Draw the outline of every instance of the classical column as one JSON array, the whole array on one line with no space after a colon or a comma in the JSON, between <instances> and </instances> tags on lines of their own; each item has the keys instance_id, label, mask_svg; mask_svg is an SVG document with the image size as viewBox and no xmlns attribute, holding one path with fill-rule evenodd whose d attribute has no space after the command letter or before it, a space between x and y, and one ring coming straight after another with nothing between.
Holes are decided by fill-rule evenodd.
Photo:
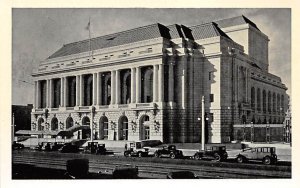
<instances>
[{"instance_id":1,"label":"classical column","mask_svg":"<svg viewBox=\"0 0 300 188\"><path fill-rule=\"evenodd\" d=\"M83 75L80 75L79 88L80 89L79 92L79 106L83 106L83 90L84 88Z\"/></svg>"},{"instance_id":2,"label":"classical column","mask_svg":"<svg viewBox=\"0 0 300 188\"><path fill-rule=\"evenodd\" d=\"M64 100L63 105L65 107L69 106L68 105L68 81L67 77L64 77L64 99L63 102Z\"/></svg>"},{"instance_id":3,"label":"classical column","mask_svg":"<svg viewBox=\"0 0 300 188\"><path fill-rule=\"evenodd\" d=\"M159 79L158 84L158 101L160 102L164 102L164 66L163 64L159 64L158 81Z\"/></svg>"},{"instance_id":4,"label":"classical column","mask_svg":"<svg viewBox=\"0 0 300 188\"><path fill-rule=\"evenodd\" d=\"M116 83L115 85L116 78L115 80L116 75L116 71L111 71L111 104L115 104L115 98L116 94L115 96Z\"/></svg>"},{"instance_id":5,"label":"classical column","mask_svg":"<svg viewBox=\"0 0 300 188\"><path fill-rule=\"evenodd\" d=\"M174 64L172 61L169 65L169 78L168 82L169 80L168 85L169 85L168 90L169 102L174 102Z\"/></svg>"},{"instance_id":6,"label":"classical column","mask_svg":"<svg viewBox=\"0 0 300 188\"><path fill-rule=\"evenodd\" d=\"M61 90L60 99L60 106L63 107L64 105L64 77L62 77L61 79L61 83L60 87L61 85L61 89L60 92Z\"/></svg>"},{"instance_id":7,"label":"classical column","mask_svg":"<svg viewBox=\"0 0 300 188\"><path fill-rule=\"evenodd\" d=\"M52 108L53 104L53 81L51 78L49 81L49 103L48 107L51 108Z\"/></svg>"},{"instance_id":8,"label":"classical column","mask_svg":"<svg viewBox=\"0 0 300 188\"><path fill-rule=\"evenodd\" d=\"M80 106L80 77L78 74L76 77L76 106Z\"/></svg>"},{"instance_id":9,"label":"classical column","mask_svg":"<svg viewBox=\"0 0 300 188\"><path fill-rule=\"evenodd\" d=\"M102 77L101 75L103 74L99 73L97 75L97 105L102 105L102 99L101 101L102 97Z\"/></svg>"},{"instance_id":10,"label":"classical column","mask_svg":"<svg viewBox=\"0 0 300 188\"><path fill-rule=\"evenodd\" d=\"M45 96L46 94L45 98L46 100L46 104L45 108L48 108L49 106L49 80L46 79L46 91Z\"/></svg>"},{"instance_id":11,"label":"classical column","mask_svg":"<svg viewBox=\"0 0 300 188\"><path fill-rule=\"evenodd\" d=\"M135 99L136 95L135 97L136 89L135 91L136 84L135 80L136 74L135 68L131 68L131 103L135 103Z\"/></svg>"},{"instance_id":12,"label":"classical column","mask_svg":"<svg viewBox=\"0 0 300 188\"><path fill-rule=\"evenodd\" d=\"M153 68L153 102L157 102L158 100L158 89L159 91L158 84L158 65L154 65Z\"/></svg>"},{"instance_id":13,"label":"classical column","mask_svg":"<svg viewBox=\"0 0 300 188\"><path fill-rule=\"evenodd\" d=\"M141 69L142 68L138 67L136 69L136 103L140 103L141 101Z\"/></svg>"},{"instance_id":14,"label":"classical column","mask_svg":"<svg viewBox=\"0 0 300 188\"><path fill-rule=\"evenodd\" d=\"M40 87L39 84L40 84L39 81L36 81L36 92L35 90L36 96L36 108L40 108L40 92L39 89L40 91Z\"/></svg>"},{"instance_id":15,"label":"classical column","mask_svg":"<svg viewBox=\"0 0 300 188\"><path fill-rule=\"evenodd\" d=\"M120 70L116 70L116 91L115 89L116 95L116 104L120 104L120 98L121 100L120 91Z\"/></svg>"},{"instance_id":16,"label":"classical column","mask_svg":"<svg viewBox=\"0 0 300 188\"><path fill-rule=\"evenodd\" d=\"M187 103L186 98L187 100L187 82L186 84L187 80L187 57L185 56L183 56L182 59L183 66L181 80L182 84L181 82L182 88L182 108L185 109L186 109Z\"/></svg>"},{"instance_id":17,"label":"classical column","mask_svg":"<svg viewBox=\"0 0 300 188\"><path fill-rule=\"evenodd\" d=\"M98 90L97 85L97 73L93 73L93 98L92 105L96 105L97 103L97 88Z\"/></svg>"}]
</instances>

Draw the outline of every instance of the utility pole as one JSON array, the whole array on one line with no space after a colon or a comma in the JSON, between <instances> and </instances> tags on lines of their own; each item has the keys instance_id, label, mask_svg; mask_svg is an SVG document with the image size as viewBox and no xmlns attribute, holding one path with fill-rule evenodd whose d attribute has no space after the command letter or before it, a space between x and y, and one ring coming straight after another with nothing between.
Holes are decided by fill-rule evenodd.
<instances>
[{"instance_id":1,"label":"utility pole","mask_svg":"<svg viewBox=\"0 0 300 188\"><path fill-rule=\"evenodd\" d=\"M202 122L201 120L202 125L202 129L201 134L202 134L201 139L201 150L204 150L205 144L205 121L204 117L205 119L204 114L205 114L204 109L204 96L202 96L202 105L201 118Z\"/></svg>"}]
</instances>

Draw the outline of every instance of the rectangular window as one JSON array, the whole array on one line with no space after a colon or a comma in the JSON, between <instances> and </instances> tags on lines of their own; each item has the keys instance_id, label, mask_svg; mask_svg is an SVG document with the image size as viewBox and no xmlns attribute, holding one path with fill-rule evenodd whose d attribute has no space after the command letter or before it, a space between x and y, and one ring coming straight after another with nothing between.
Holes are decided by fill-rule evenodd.
<instances>
[{"instance_id":1,"label":"rectangular window","mask_svg":"<svg viewBox=\"0 0 300 188\"><path fill-rule=\"evenodd\" d=\"M213 72L211 70L209 73L209 80L212 80L213 78Z\"/></svg>"},{"instance_id":2,"label":"rectangular window","mask_svg":"<svg viewBox=\"0 0 300 188\"><path fill-rule=\"evenodd\" d=\"M214 94L210 94L209 96L210 100L210 102L214 102Z\"/></svg>"}]
</instances>

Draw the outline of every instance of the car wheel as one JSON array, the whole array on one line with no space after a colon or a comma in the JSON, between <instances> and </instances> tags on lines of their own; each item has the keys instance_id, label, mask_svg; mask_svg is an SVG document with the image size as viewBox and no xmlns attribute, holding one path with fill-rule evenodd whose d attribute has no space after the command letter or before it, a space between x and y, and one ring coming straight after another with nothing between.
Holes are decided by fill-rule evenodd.
<instances>
[{"instance_id":1,"label":"car wheel","mask_svg":"<svg viewBox=\"0 0 300 188\"><path fill-rule=\"evenodd\" d=\"M129 153L128 152L124 152L124 156L127 157L129 157Z\"/></svg>"},{"instance_id":2,"label":"car wheel","mask_svg":"<svg viewBox=\"0 0 300 188\"><path fill-rule=\"evenodd\" d=\"M194 156L195 161L196 160L200 160L201 158L201 157L197 152Z\"/></svg>"},{"instance_id":3,"label":"car wheel","mask_svg":"<svg viewBox=\"0 0 300 188\"><path fill-rule=\"evenodd\" d=\"M139 156L141 159L142 155L142 152L139 152L138 154L138 158Z\"/></svg>"},{"instance_id":4,"label":"car wheel","mask_svg":"<svg viewBox=\"0 0 300 188\"><path fill-rule=\"evenodd\" d=\"M244 157L242 156L238 156L236 160L237 160L238 163L243 163L244 161Z\"/></svg>"},{"instance_id":5,"label":"car wheel","mask_svg":"<svg viewBox=\"0 0 300 188\"><path fill-rule=\"evenodd\" d=\"M174 153L170 153L170 157L171 159L175 159L176 157L176 155Z\"/></svg>"},{"instance_id":6,"label":"car wheel","mask_svg":"<svg viewBox=\"0 0 300 188\"><path fill-rule=\"evenodd\" d=\"M215 153L214 156L215 160L219 162L220 160L221 162L221 158L219 154Z\"/></svg>"},{"instance_id":7,"label":"car wheel","mask_svg":"<svg viewBox=\"0 0 300 188\"><path fill-rule=\"evenodd\" d=\"M270 165L271 163L271 158L267 156L263 159L263 163L267 165Z\"/></svg>"},{"instance_id":8,"label":"car wheel","mask_svg":"<svg viewBox=\"0 0 300 188\"><path fill-rule=\"evenodd\" d=\"M154 157L155 157L159 158L160 156L158 152L156 152L154 153Z\"/></svg>"}]
</instances>

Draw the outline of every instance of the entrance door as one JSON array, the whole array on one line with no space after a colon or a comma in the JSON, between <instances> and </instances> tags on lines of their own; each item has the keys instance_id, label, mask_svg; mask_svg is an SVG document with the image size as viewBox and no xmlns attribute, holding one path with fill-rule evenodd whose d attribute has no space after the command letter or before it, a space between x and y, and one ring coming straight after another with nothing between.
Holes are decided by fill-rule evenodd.
<instances>
[{"instance_id":1,"label":"entrance door","mask_svg":"<svg viewBox=\"0 0 300 188\"><path fill-rule=\"evenodd\" d=\"M150 139L150 125L149 116L147 115L145 115L141 117L140 122L140 140L146 140Z\"/></svg>"},{"instance_id":2,"label":"entrance door","mask_svg":"<svg viewBox=\"0 0 300 188\"><path fill-rule=\"evenodd\" d=\"M119 120L119 140L128 140L128 118L126 116L122 116Z\"/></svg>"},{"instance_id":3,"label":"entrance door","mask_svg":"<svg viewBox=\"0 0 300 188\"><path fill-rule=\"evenodd\" d=\"M90 138L90 131L91 133L90 129L82 129L82 139L85 139ZM90 124L90 120L89 117L84 117L82 120L82 126L88 126L89 128Z\"/></svg>"}]
</instances>

